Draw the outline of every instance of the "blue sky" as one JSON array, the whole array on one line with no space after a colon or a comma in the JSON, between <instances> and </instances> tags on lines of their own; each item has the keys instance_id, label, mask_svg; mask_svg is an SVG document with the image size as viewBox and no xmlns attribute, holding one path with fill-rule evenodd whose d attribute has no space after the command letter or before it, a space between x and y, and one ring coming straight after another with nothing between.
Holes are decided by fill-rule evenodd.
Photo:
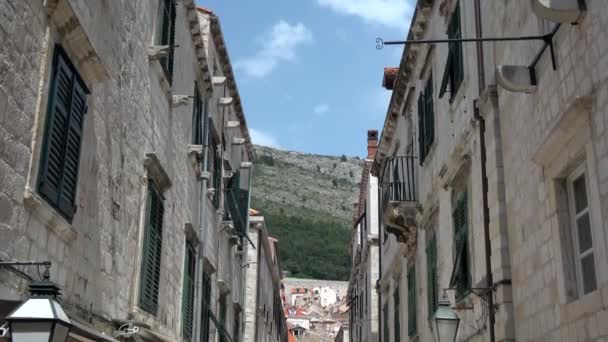
<instances>
[{"instance_id":1,"label":"blue sky","mask_svg":"<svg viewBox=\"0 0 608 342\"><path fill-rule=\"evenodd\" d=\"M254 143L303 152L334 155L364 155L366 151L366 129L381 129L386 113L390 92L381 87L383 67L398 65L402 50L402 46L387 46L382 50L375 50L375 39L379 36L388 40L405 38L413 10L413 0L198 0L199 4L212 10L219 16L248 122Z\"/></svg>"}]
</instances>

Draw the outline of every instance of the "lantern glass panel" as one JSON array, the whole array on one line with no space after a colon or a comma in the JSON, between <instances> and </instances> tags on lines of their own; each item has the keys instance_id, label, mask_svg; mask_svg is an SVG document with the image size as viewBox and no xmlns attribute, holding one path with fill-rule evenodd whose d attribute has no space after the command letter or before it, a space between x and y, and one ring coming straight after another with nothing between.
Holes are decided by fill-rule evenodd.
<instances>
[{"instance_id":1,"label":"lantern glass panel","mask_svg":"<svg viewBox=\"0 0 608 342\"><path fill-rule=\"evenodd\" d=\"M18 322L11 322L10 327L11 338L12 342L49 342L49 339L53 323L52 321L41 322L31 321L22 321Z\"/></svg>"},{"instance_id":2,"label":"lantern glass panel","mask_svg":"<svg viewBox=\"0 0 608 342\"><path fill-rule=\"evenodd\" d=\"M56 324L55 322L55 327L53 332L53 336L51 342L66 342L67 337L69 332L69 328L65 325L61 323L57 322Z\"/></svg>"}]
</instances>

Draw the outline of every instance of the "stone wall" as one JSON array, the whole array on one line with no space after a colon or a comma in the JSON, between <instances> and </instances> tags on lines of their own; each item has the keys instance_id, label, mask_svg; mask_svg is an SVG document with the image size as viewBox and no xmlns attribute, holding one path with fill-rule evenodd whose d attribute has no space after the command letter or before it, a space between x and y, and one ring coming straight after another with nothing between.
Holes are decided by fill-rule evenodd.
<instances>
[{"instance_id":1,"label":"stone wall","mask_svg":"<svg viewBox=\"0 0 608 342\"><path fill-rule=\"evenodd\" d=\"M550 340L575 341L596 341L608 335L605 324L608 319L608 292L606 235L608 218L608 134L606 130L608 123L608 45L605 33L608 28L608 9L604 1L588 0L586 15L578 25L562 24L554 38L556 52L557 70L552 69L549 51L544 52L536 68L538 87L532 94L510 93L498 87L497 100L500 116L500 134L503 140L502 151L506 189L506 212L512 269L514 314L516 323L516 337L518 341ZM584 294L577 291L575 269L572 259L572 232L575 228L564 200L564 185L569 174L578 167L582 167L586 174L597 285L597 290ZM529 3L497 3L486 4L484 11L491 11L493 20L484 20L487 35L501 34L505 36L546 33L546 24L531 12ZM540 49L542 42L498 44L493 45L495 64L528 64Z\"/></svg>"},{"instance_id":2,"label":"stone wall","mask_svg":"<svg viewBox=\"0 0 608 342\"><path fill-rule=\"evenodd\" d=\"M147 51L154 40L158 10L157 0L152 4L127 1L102 2L79 0L18 1L0 3L0 89L0 260L48 260L52 261L51 278L63 289L63 301L71 317L110 334L116 329L111 321L133 319L149 325L151 329L176 340L182 337L181 303L187 225L198 235L201 197L207 214L202 226L205 232L205 252L213 278L213 304L218 299L218 280L224 281L230 294L228 317L233 317L233 300L240 300L241 283L240 260L235 256L236 248L228 243L229 234L220 226L221 215L200 192L201 186L188 155L188 145L192 143L192 101L176 106L172 104L172 95L193 95L195 79L209 103L209 110L217 129L222 129L224 120L239 120L232 105L220 109L219 98L232 95L230 90L210 86L208 71L217 65L214 76L222 76L228 62L218 58L209 35L209 18L200 18L207 46L198 45L192 19L197 17L196 9L191 1L178 1L175 30L176 49L172 86L168 84L158 62L148 60ZM62 44L90 90L84 123L77 191L77 211L71 223L61 217L36 192L41 145L45 122L51 64L55 44ZM164 218L158 311L154 316L138 308L141 255L147 193L147 178L155 176L150 167L163 169L170 184L164 192ZM232 138L242 136L247 126L243 124L240 129L225 129L227 163L237 170L249 157L244 146L231 145ZM0 297L15 300L24 297L26 282L4 268L0 273ZM201 65L198 51L205 48L211 65ZM25 268L26 273L38 277L35 268ZM218 265L218 254L221 249L223 262ZM232 319L228 319L228 331L232 333Z\"/></svg>"}]
</instances>

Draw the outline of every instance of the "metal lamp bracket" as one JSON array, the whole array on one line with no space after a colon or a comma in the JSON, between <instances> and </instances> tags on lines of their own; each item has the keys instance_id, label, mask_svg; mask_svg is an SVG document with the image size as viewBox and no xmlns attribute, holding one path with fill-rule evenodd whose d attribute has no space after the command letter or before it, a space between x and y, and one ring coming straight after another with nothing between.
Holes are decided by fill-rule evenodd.
<instances>
[{"instance_id":1,"label":"metal lamp bracket","mask_svg":"<svg viewBox=\"0 0 608 342\"><path fill-rule=\"evenodd\" d=\"M0 325L0 337L4 337L8 336L9 330L9 328L8 323L4 323L1 327Z\"/></svg>"}]
</instances>

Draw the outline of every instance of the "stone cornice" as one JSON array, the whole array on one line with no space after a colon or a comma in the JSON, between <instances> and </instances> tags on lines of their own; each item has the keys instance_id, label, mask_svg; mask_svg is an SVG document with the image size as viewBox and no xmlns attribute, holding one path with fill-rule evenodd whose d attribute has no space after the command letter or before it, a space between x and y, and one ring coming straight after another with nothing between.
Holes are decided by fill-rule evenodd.
<instances>
[{"instance_id":1,"label":"stone cornice","mask_svg":"<svg viewBox=\"0 0 608 342\"><path fill-rule=\"evenodd\" d=\"M220 58L221 65L223 72L227 79L227 85L233 98L233 105L237 117L240 123L240 127L243 138L245 138L246 149L248 154L249 160L253 161L255 158L255 154L244 113L240 96L238 90L237 85L226 46L220 24L219 19L215 14L209 15L211 35L215 45L217 54Z\"/></svg>"},{"instance_id":2,"label":"stone cornice","mask_svg":"<svg viewBox=\"0 0 608 342\"><path fill-rule=\"evenodd\" d=\"M416 77L414 71L419 52L422 50L420 45L412 44L405 46L400 63L399 70L397 74L386 117L383 126L382 133L377 152L372 168L371 172L374 176L378 176L381 166L388 155L397 125L397 121L405 98L406 91L412 79ZM419 39L425 32L430 15L434 0L418 0L417 6L413 16L411 25L407 36L407 40L412 40Z\"/></svg>"},{"instance_id":3,"label":"stone cornice","mask_svg":"<svg viewBox=\"0 0 608 342\"><path fill-rule=\"evenodd\" d=\"M206 92L210 92L212 88L211 77L207 61L207 55L200 21L199 21L197 8L194 0L183 0L182 3L185 7L186 11L186 21L190 30L190 33L194 49L198 67L200 68L200 78L202 82L202 87Z\"/></svg>"}]
</instances>

